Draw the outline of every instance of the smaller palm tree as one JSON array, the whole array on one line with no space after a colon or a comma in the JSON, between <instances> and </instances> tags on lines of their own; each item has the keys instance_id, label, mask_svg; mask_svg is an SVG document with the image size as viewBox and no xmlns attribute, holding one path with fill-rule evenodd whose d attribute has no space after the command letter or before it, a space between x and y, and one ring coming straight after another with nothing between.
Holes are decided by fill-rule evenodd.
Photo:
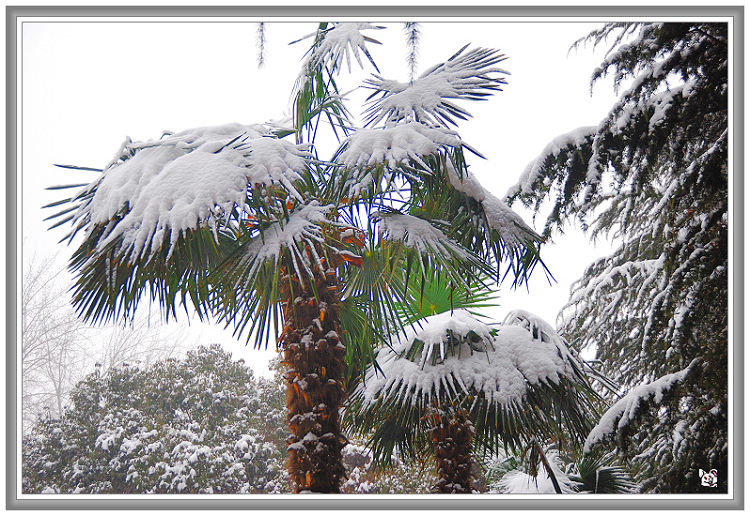
<instances>
[{"instance_id":1,"label":"smaller palm tree","mask_svg":"<svg viewBox=\"0 0 750 516\"><path fill-rule=\"evenodd\" d=\"M558 444L544 444L535 441L519 456L508 456L501 451L484 462L483 467L490 492L497 492L509 494L527 493L544 494L563 494L580 493L603 494L628 494L638 492L639 487L622 467L617 464L613 454L599 455L586 454L582 456L577 452L563 454Z\"/></svg>"},{"instance_id":2,"label":"smaller palm tree","mask_svg":"<svg viewBox=\"0 0 750 516\"><path fill-rule=\"evenodd\" d=\"M371 432L370 443L376 463L387 465L395 449L405 457L412 457L425 447L430 447L437 461L438 480L434 490L443 493L470 493L472 482L473 450L495 451L501 448L518 450L534 439L557 437L582 441L591 429L590 416L595 416L594 400L598 397L591 387L583 370L584 365L547 323L532 314L522 311L511 312L502 324L487 324L464 309L456 309L422 319L394 338L392 345L378 349L377 363L366 370L363 381L355 388L350 398L346 420L351 429L364 433Z\"/></svg>"}]
</instances>

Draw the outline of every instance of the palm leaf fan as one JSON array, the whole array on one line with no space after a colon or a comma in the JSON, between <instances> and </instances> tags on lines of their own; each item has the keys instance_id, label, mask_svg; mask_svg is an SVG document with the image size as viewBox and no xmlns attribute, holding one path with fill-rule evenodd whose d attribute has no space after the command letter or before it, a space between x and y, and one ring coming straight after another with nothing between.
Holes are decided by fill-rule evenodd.
<instances>
[{"instance_id":1,"label":"palm leaf fan","mask_svg":"<svg viewBox=\"0 0 750 516\"><path fill-rule=\"evenodd\" d=\"M376 462L382 464L389 463L394 448L407 457L423 445L427 428L423 416L433 408L465 409L475 429L477 445L488 450L503 448L519 449L534 436L541 437L567 432L582 441L591 427L590 418L596 413L592 403L596 396L583 373L579 362L569 351L562 340L544 324L544 331L533 332L510 319L508 324L493 325L482 322L465 310L460 309L425 318L409 328L404 336L396 339L392 348L381 348L376 357L380 370L368 369L364 380L351 394L346 417L347 424L356 432L372 432L371 443Z\"/></svg>"}]
</instances>

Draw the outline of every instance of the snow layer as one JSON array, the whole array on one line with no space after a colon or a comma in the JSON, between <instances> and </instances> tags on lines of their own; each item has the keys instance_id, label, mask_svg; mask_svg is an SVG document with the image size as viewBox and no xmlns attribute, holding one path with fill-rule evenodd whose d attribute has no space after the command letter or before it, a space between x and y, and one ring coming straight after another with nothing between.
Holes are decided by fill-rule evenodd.
<instances>
[{"instance_id":1,"label":"snow layer","mask_svg":"<svg viewBox=\"0 0 750 516\"><path fill-rule=\"evenodd\" d=\"M380 220L380 224L383 231L383 238L396 241L402 241L405 246L415 249L421 253L436 253L444 257L456 257L460 259L469 259L468 254L465 249L449 238L441 231L426 220L407 214L397 213L375 212L371 215Z\"/></svg>"},{"instance_id":2,"label":"snow layer","mask_svg":"<svg viewBox=\"0 0 750 516\"><path fill-rule=\"evenodd\" d=\"M497 488L500 492L510 494L557 494L553 483L546 469L540 464L538 475L534 477L520 470L513 470L504 475L497 484L490 486L491 489ZM546 455L548 461L560 488L562 494L570 494L577 493L576 486L578 484L562 471L559 456L555 450L549 450Z\"/></svg>"},{"instance_id":3,"label":"snow layer","mask_svg":"<svg viewBox=\"0 0 750 516\"><path fill-rule=\"evenodd\" d=\"M410 122L391 127L374 129L368 128L361 128L351 135L344 143L345 151L341 153L339 162L348 168L357 168L384 164L391 169L408 160L414 160L421 164L427 170L429 168L420 161L422 157L434 154L441 148L450 147L460 147L461 143L455 132L440 128L430 127L417 122Z\"/></svg>"},{"instance_id":4,"label":"snow layer","mask_svg":"<svg viewBox=\"0 0 750 516\"><path fill-rule=\"evenodd\" d=\"M265 126L228 124L222 126L191 129L158 140L136 143L126 140L116 158L105 169L102 177L87 188L94 191L91 201L80 209L78 217L89 216L92 226L105 223L121 214L122 218L118 223L110 225L98 244L99 252L112 242L120 242L120 253L131 252L130 259L134 261L148 252L152 254L159 248L165 236L169 236L171 251L181 233L204 225L215 227L216 221L237 206L243 206L248 185L281 184L295 197L300 198L293 185L307 170L309 154L304 147L271 137Z\"/></svg>"},{"instance_id":5,"label":"snow layer","mask_svg":"<svg viewBox=\"0 0 750 516\"><path fill-rule=\"evenodd\" d=\"M323 241L320 225L324 223L333 223L326 218L333 206L329 205L321 206L318 201L314 200L297 208L283 225L278 222L274 223L257 236L255 240L248 248L246 252L246 263L250 264L250 269L245 276L250 282L259 267L267 260L277 260L284 248L290 250L297 273L302 278L300 266L311 275L311 263L306 252L299 252L297 245L307 242L314 259L320 261L315 251L314 243Z\"/></svg>"},{"instance_id":6,"label":"snow layer","mask_svg":"<svg viewBox=\"0 0 750 516\"><path fill-rule=\"evenodd\" d=\"M448 178L451 185L457 190L474 199L481 204L489 226L497 231L510 246L525 244L531 238L540 241L541 237L537 234L525 223L521 217L508 207L507 203L500 199L483 187L479 181L467 169L461 178L453 167L448 167Z\"/></svg>"},{"instance_id":7,"label":"snow layer","mask_svg":"<svg viewBox=\"0 0 750 516\"><path fill-rule=\"evenodd\" d=\"M352 54L362 69L363 65L360 56L360 51L370 58L366 46L366 41L376 42L370 38L366 38L361 31L382 28L366 23L337 23L325 31L323 39L318 46L314 48L309 60L310 66L325 66L333 70L341 71L340 65L345 57L348 71L351 72Z\"/></svg>"},{"instance_id":8,"label":"snow layer","mask_svg":"<svg viewBox=\"0 0 750 516\"><path fill-rule=\"evenodd\" d=\"M554 158L567 148L571 148L582 147L588 138L591 138L598 130L599 126L586 126L581 127L557 137L547 144L540 154L529 163L524 169L518 182L509 189L506 195L512 196L519 192L525 195L533 193L535 184L539 179L544 170L543 167L544 163L548 157Z\"/></svg>"},{"instance_id":9,"label":"snow layer","mask_svg":"<svg viewBox=\"0 0 750 516\"><path fill-rule=\"evenodd\" d=\"M430 174L430 168L424 163L423 158L436 154L442 149L450 147L458 148L462 144L455 133L441 128L431 127L415 122L390 127L374 129L362 128L356 131L343 142L337 162L353 172L348 182L349 195L356 195L374 183L373 168L382 165L386 171L392 171L401 166L418 167Z\"/></svg>"},{"instance_id":10,"label":"snow layer","mask_svg":"<svg viewBox=\"0 0 750 516\"><path fill-rule=\"evenodd\" d=\"M490 402L504 407L521 402L529 385L554 384L572 373L570 362L572 358L564 346L534 338L526 328L507 324L494 327L480 321L463 309L443 313L423 319L420 324L407 328L391 347L381 348L376 359L384 374L377 373L372 367L368 369L364 383L357 388L357 395L362 397L365 406L385 397L403 401L410 398L428 403L434 398L446 397L471 390L483 393ZM451 334L464 338L460 348L452 353L447 352ZM421 353L415 355L411 361L408 357L413 345L423 343ZM474 332L476 344L469 346L466 341Z\"/></svg>"},{"instance_id":11,"label":"snow layer","mask_svg":"<svg viewBox=\"0 0 750 516\"><path fill-rule=\"evenodd\" d=\"M446 125L446 122L453 123L453 118L466 118L471 115L447 99L459 99L482 100L486 98L486 94L480 90L495 90L506 81L500 78L492 78L490 74L508 74L505 70L492 66L505 58L492 49L476 48L462 54L461 50L447 61L429 69L416 80L406 83L384 79L378 76L366 81L367 87L375 90L383 95L382 99L375 99L368 108L366 118L367 125L375 125L384 122L388 125L404 121Z\"/></svg>"},{"instance_id":12,"label":"snow layer","mask_svg":"<svg viewBox=\"0 0 750 516\"><path fill-rule=\"evenodd\" d=\"M636 387L630 392L619 400L603 414L599 422L591 431L584 444L584 453L589 453L594 445L630 424L637 415L640 407L652 397L655 404L660 403L663 397L675 384L684 380L694 363L677 373L668 374L650 383Z\"/></svg>"}]
</instances>

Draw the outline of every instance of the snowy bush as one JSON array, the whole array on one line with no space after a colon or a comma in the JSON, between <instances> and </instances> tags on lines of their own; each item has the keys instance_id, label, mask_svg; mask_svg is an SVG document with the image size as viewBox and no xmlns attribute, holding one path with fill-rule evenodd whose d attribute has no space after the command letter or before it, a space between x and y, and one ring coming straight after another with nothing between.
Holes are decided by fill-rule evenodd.
<instances>
[{"instance_id":1,"label":"snowy bush","mask_svg":"<svg viewBox=\"0 0 750 516\"><path fill-rule=\"evenodd\" d=\"M288 491L284 468L284 418L282 392L278 383L255 377L242 361L236 362L216 344L190 352L184 360L168 360L157 363L145 370L129 366L113 369L104 375L90 374L73 390L71 407L58 419L42 419L23 441L23 491L29 493L262 493Z\"/></svg>"}]
</instances>

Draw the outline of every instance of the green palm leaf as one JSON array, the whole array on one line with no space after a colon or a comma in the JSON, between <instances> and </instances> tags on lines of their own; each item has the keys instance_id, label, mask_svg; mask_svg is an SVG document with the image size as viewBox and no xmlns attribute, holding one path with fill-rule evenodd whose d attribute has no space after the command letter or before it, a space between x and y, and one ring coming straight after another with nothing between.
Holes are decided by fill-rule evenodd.
<instances>
[{"instance_id":1,"label":"green palm leaf","mask_svg":"<svg viewBox=\"0 0 750 516\"><path fill-rule=\"evenodd\" d=\"M430 125L456 125L455 119L465 120L471 115L448 99L484 100L495 91L501 91L500 86L506 81L500 76L508 72L494 66L506 58L503 54L491 49L476 48L465 52L469 45L466 45L444 62L432 67L415 80L408 83L387 80L377 75L365 82L367 88L374 90L365 114L366 125L371 126L381 123L390 124L405 121L415 121Z\"/></svg>"},{"instance_id":2,"label":"green palm leaf","mask_svg":"<svg viewBox=\"0 0 750 516\"><path fill-rule=\"evenodd\" d=\"M213 281L221 281L225 276L210 274L235 252L247 218L279 218L288 213L287 204L297 202L308 181L309 154L303 148L273 137L269 126L229 124L225 126L198 128L144 142L125 141L117 155L98 179L62 203L71 205L51 217L59 218L68 213L74 227L67 237L70 242L81 230L85 238L71 259L70 268L78 272L73 300L81 317L94 323L132 316L144 292L159 306L166 318L176 316L176 304L193 305L201 318L211 312Z\"/></svg>"},{"instance_id":3,"label":"green palm leaf","mask_svg":"<svg viewBox=\"0 0 750 516\"><path fill-rule=\"evenodd\" d=\"M533 437L558 436L568 432L582 442L591 427L589 416L595 414L593 403L596 395L589 385L578 362L559 338L544 338L514 324L491 326L479 321L463 310L427 318L414 326L391 348L381 348L376 358L383 374L369 368L364 380L351 394L346 420L352 429L365 432L375 426L371 442L377 462L387 463L394 449L407 456L413 452L415 444L423 441L427 423L421 418L434 406L465 408L476 430L477 445L488 450L503 448L519 449Z\"/></svg>"}]
</instances>

